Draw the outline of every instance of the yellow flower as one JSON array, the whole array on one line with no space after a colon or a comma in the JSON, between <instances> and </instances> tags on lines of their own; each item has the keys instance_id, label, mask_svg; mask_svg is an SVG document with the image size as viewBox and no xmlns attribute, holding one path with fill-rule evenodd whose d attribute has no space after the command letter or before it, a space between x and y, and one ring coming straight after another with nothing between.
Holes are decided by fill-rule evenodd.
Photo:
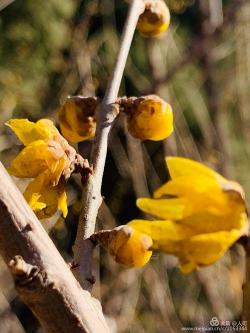
<instances>
[{"instance_id":1,"label":"yellow flower","mask_svg":"<svg viewBox=\"0 0 250 333\"><path fill-rule=\"evenodd\" d=\"M48 172L44 172L37 177L29 184L24 193L24 196L27 201L32 209L36 214L39 219L42 219L50 217L55 214L58 209L62 211L64 217L66 217L68 212L67 205L67 198L64 184L60 182L55 186L51 186L50 179L50 175L48 175Z\"/></svg>"},{"instance_id":2,"label":"yellow flower","mask_svg":"<svg viewBox=\"0 0 250 333\"><path fill-rule=\"evenodd\" d=\"M159 97L155 95L148 95L150 96L145 96L133 110L134 111L127 115L127 124L129 133L136 138L143 140L150 140L157 141L162 140L168 137L173 131L173 114L171 106Z\"/></svg>"},{"instance_id":3,"label":"yellow flower","mask_svg":"<svg viewBox=\"0 0 250 333\"><path fill-rule=\"evenodd\" d=\"M40 219L46 218L52 216L59 208L63 213L65 218L67 214L67 204L65 188L65 184L71 173L74 172L75 163L80 162L79 156L76 152L60 134L51 120L45 119L41 119L35 123L25 119L12 119L5 124L10 127L25 146L16 158L12 162L8 170L11 175L22 178L35 178L30 183L24 193L25 198L33 210ZM81 160L82 165L85 160Z\"/></svg>"},{"instance_id":4,"label":"yellow flower","mask_svg":"<svg viewBox=\"0 0 250 333\"><path fill-rule=\"evenodd\" d=\"M139 220L135 220L129 223L131 227L147 234L151 236L153 240L153 249L169 253L178 256L180 263L183 272L189 272L200 266L210 265L222 257L229 247L238 239L243 235L248 233L248 223L243 189L238 183L228 180L209 168L197 162L188 159L176 157L171 157L166 159L169 172L172 179L154 192L155 199L143 198L137 200L137 206L145 212L153 215L159 219L155 221Z\"/></svg>"},{"instance_id":5,"label":"yellow flower","mask_svg":"<svg viewBox=\"0 0 250 333\"><path fill-rule=\"evenodd\" d=\"M44 171L48 169L52 172L50 175L54 182L57 183L64 169L69 165L69 161L65 152L66 141L62 138L57 130L54 126L52 121L46 119L42 119L34 123L26 119L12 119L6 123L14 132L22 143L26 146L16 158L12 162L9 168L9 172L14 176L22 178L34 178Z\"/></svg>"},{"instance_id":6,"label":"yellow flower","mask_svg":"<svg viewBox=\"0 0 250 333\"><path fill-rule=\"evenodd\" d=\"M71 96L73 97L68 97L64 104L62 106L59 111L59 123L61 131L64 137L69 141L73 143L77 143L94 137L95 135L96 127L95 110L99 101L94 97Z\"/></svg>"},{"instance_id":7,"label":"yellow flower","mask_svg":"<svg viewBox=\"0 0 250 333\"><path fill-rule=\"evenodd\" d=\"M140 16L137 25L137 29L146 37L154 37L160 35L160 34L168 29L170 22L170 13L168 8L164 1L160 0L155 1L155 0L147 2L145 10Z\"/></svg>"}]
</instances>

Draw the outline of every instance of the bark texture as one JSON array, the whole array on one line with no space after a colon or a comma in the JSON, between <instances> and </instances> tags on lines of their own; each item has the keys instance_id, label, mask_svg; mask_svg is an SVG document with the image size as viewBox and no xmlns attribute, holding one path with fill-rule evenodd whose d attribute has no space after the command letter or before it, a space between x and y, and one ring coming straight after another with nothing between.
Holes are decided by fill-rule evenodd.
<instances>
[{"instance_id":1,"label":"bark texture","mask_svg":"<svg viewBox=\"0 0 250 333\"><path fill-rule=\"evenodd\" d=\"M91 332L95 333L109 332L99 303L96 299L92 298L89 292L82 290L79 284L74 277L70 269L63 259L44 229L40 222L32 211L6 171L0 162L0 253L9 267L14 279L18 293L23 302L27 304L39 320L46 332L53 333L74 333Z\"/></svg>"}]
</instances>

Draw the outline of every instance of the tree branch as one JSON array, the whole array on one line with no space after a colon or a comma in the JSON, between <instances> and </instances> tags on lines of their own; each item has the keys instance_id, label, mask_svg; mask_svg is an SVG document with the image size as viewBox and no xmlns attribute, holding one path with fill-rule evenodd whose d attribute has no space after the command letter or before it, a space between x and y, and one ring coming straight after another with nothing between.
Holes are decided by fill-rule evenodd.
<instances>
[{"instance_id":1,"label":"tree branch","mask_svg":"<svg viewBox=\"0 0 250 333\"><path fill-rule=\"evenodd\" d=\"M9 267L14 278L16 287L20 297L24 303L28 305L39 320L45 331L51 333L58 333L109 332L108 328L106 324L98 301L93 298L87 291L83 291L49 237L4 168L0 162L0 253L3 257L5 262Z\"/></svg>"},{"instance_id":2,"label":"tree branch","mask_svg":"<svg viewBox=\"0 0 250 333\"><path fill-rule=\"evenodd\" d=\"M77 277L84 288L90 288L92 286L85 282L92 278L86 275L86 271L84 271L84 266L86 263L80 257L87 257L83 254L85 245L83 241L94 233L97 214L102 200L101 193L101 186L107 152L108 138L109 132L118 113L114 103L117 97L125 66L132 40L139 16L143 11L145 7L143 0L132 0L124 29L120 48L111 78L110 78L104 98L101 104L97 119L97 128L96 135L91 155L91 162L93 165L93 175L89 177L86 184L83 186L82 203L82 211L80 216L76 239L74 247L74 259L76 263L79 263L79 267L74 271Z\"/></svg>"}]
</instances>

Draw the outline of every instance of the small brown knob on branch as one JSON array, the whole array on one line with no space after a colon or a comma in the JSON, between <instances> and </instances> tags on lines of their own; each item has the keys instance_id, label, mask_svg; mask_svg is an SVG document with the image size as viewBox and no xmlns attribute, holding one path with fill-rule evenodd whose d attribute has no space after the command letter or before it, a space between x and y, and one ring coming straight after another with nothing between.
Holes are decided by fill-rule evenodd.
<instances>
[{"instance_id":1,"label":"small brown knob on branch","mask_svg":"<svg viewBox=\"0 0 250 333\"><path fill-rule=\"evenodd\" d=\"M17 255L11 260L10 261L8 265L16 283L20 285L24 285L32 281L34 277L36 277L38 273L38 269L37 266L31 265L25 262L23 258L21 256Z\"/></svg>"}]
</instances>

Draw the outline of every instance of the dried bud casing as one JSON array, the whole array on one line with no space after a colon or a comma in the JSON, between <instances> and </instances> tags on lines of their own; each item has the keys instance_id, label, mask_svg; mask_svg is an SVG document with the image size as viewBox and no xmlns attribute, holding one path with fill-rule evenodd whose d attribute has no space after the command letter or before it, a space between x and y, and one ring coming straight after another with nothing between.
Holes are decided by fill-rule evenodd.
<instances>
[{"instance_id":1,"label":"dried bud casing","mask_svg":"<svg viewBox=\"0 0 250 333\"><path fill-rule=\"evenodd\" d=\"M95 97L71 96L73 97L68 97L64 104L62 106L59 111L59 123L61 131L63 135L67 140L71 142L76 143L89 139L95 136L96 126L95 110L98 104L98 99Z\"/></svg>"},{"instance_id":2,"label":"dried bud casing","mask_svg":"<svg viewBox=\"0 0 250 333\"><path fill-rule=\"evenodd\" d=\"M163 0L148 0L147 2L146 0L145 10L140 16L138 21L137 28L145 37L154 37L159 35L168 29L170 22L170 14L169 10L167 6Z\"/></svg>"},{"instance_id":3,"label":"dried bud casing","mask_svg":"<svg viewBox=\"0 0 250 333\"><path fill-rule=\"evenodd\" d=\"M137 99L134 103L132 109L130 106L130 111L127 115L127 124L129 133L136 138L143 140L150 140L157 141L165 139L173 132L173 114L171 106L158 96L154 95L149 95Z\"/></svg>"},{"instance_id":4,"label":"dried bud casing","mask_svg":"<svg viewBox=\"0 0 250 333\"><path fill-rule=\"evenodd\" d=\"M101 231L91 236L93 242L102 246L106 249L116 262L123 265L127 267L142 267L149 261L152 254L149 250L152 245L152 241L151 237L145 234L130 227L125 225L115 228L112 230L107 230Z\"/></svg>"}]
</instances>

